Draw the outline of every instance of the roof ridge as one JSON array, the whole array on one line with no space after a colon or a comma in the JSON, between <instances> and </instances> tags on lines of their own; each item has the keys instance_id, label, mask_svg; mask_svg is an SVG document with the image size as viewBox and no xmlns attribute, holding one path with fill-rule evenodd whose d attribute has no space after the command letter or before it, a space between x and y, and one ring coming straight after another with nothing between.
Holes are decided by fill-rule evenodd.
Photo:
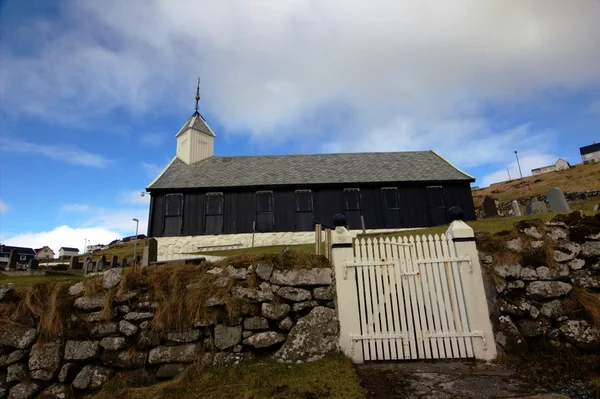
<instances>
[{"instance_id":1,"label":"roof ridge","mask_svg":"<svg viewBox=\"0 0 600 399\"><path fill-rule=\"evenodd\" d=\"M461 169L459 168L451 162L446 159L434 150L432 149L428 151L430 151L441 159L455 169L466 176L476 180L476 177L473 176L467 173Z\"/></svg>"},{"instance_id":2,"label":"roof ridge","mask_svg":"<svg viewBox=\"0 0 600 399\"><path fill-rule=\"evenodd\" d=\"M297 154L275 154L253 155L226 155L214 156L211 158L236 158L249 157L247 158L256 157L296 157L307 156L330 155L335 155L339 156L348 155L361 155L384 154L399 154L424 153L428 153L432 150L418 150L414 151L393 151L379 152L375 151L369 152L357 152L335 153L319 153Z\"/></svg>"}]
</instances>

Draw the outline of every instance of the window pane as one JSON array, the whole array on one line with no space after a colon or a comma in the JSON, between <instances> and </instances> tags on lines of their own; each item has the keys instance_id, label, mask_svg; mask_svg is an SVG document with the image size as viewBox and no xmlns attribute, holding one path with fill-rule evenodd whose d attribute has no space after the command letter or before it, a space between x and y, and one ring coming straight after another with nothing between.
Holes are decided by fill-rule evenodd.
<instances>
[{"instance_id":1,"label":"window pane","mask_svg":"<svg viewBox=\"0 0 600 399\"><path fill-rule=\"evenodd\" d=\"M398 191L397 189L382 189L386 209L395 209L399 208Z\"/></svg>"},{"instance_id":2,"label":"window pane","mask_svg":"<svg viewBox=\"0 0 600 399\"><path fill-rule=\"evenodd\" d=\"M299 212L312 212L312 192L308 191L302 191L300 192L296 192L296 211Z\"/></svg>"},{"instance_id":3,"label":"window pane","mask_svg":"<svg viewBox=\"0 0 600 399\"><path fill-rule=\"evenodd\" d=\"M223 215L223 210L224 198L223 194L219 193L218 194L208 193L206 196L206 215Z\"/></svg>"},{"instance_id":4,"label":"window pane","mask_svg":"<svg viewBox=\"0 0 600 399\"><path fill-rule=\"evenodd\" d=\"M345 210L359 210L361 209L360 202L360 191L358 190L344 190L344 196Z\"/></svg>"},{"instance_id":5,"label":"window pane","mask_svg":"<svg viewBox=\"0 0 600 399\"><path fill-rule=\"evenodd\" d=\"M444 207L443 193L443 189L440 187L428 187L427 190L429 202L429 206L432 207Z\"/></svg>"},{"instance_id":6,"label":"window pane","mask_svg":"<svg viewBox=\"0 0 600 399\"><path fill-rule=\"evenodd\" d=\"M261 213L264 212L273 212L273 193L271 192L258 192L257 195L257 212Z\"/></svg>"},{"instance_id":7,"label":"window pane","mask_svg":"<svg viewBox=\"0 0 600 399\"><path fill-rule=\"evenodd\" d=\"M181 212L183 196L180 194L170 194L166 196L166 216L179 216L183 212Z\"/></svg>"}]
</instances>

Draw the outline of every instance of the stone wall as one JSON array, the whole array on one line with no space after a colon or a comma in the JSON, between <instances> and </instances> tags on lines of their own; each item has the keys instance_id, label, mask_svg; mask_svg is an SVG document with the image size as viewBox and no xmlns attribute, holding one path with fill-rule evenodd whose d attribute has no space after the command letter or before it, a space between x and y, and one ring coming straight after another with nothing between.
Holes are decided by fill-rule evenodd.
<instances>
[{"instance_id":1,"label":"stone wall","mask_svg":"<svg viewBox=\"0 0 600 399\"><path fill-rule=\"evenodd\" d=\"M514 231L501 236L478 235L479 246L489 251L480 251L481 261L486 271L488 305L493 320L497 345L506 352L525 351L534 349L551 350L567 348L588 351L600 351L600 329L598 329L600 312L600 216L586 218L582 212L575 212L569 215L559 215L547 223L537 220L517 222ZM594 311L597 315L594 321Z\"/></svg>"},{"instance_id":2,"label":"stone wall","mask_svg":"<svg viewBox=\"0 0 600 399\"><path fill-rule=\"evenodd\" d=\"M85 281L63 288L68 313L64 317L64 332L57 337L43 340L40 319L11 306L23 300L23 294L11 284L0 286L0 306L13 310L0 326L0 397L27 398L42 393L40 397L65 398L78 397L90 391L99 389L118 372L136 384L149 384L174 377L193 361L205 365L231 364L255 357L270 356L282 362L312 361L337 348L339 327L334 303L334 280L331 267L317 267L305 269L287 269L265 262L242 266L197 266L197 272L214 280L214 286L225 287L226 296L219 296L218 291L198 298L198 306L203 308L202 316L190 321L188 329L155 329L161 306L155 291L142 287L131 290L123 289L132 285L123 269L113 269L87 276ZM240 309L234 317L226 308L232 299ZM97 290L88 296L84 294L95 278ZM199 288L184 282L183 291ZM170 291L169 295L183 298L185 293Z\"/></svg>"}]
</instances>

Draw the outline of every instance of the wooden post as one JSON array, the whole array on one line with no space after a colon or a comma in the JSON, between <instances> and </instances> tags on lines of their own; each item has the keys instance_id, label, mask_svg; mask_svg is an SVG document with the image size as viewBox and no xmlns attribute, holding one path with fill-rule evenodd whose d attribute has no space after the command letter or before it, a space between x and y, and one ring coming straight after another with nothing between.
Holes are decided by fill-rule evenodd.
<instances>
[{"instance_id":1,"label":"wooden post","mask_svg":"<svg viewBox=\"0 0 600 399\"><path fill-rule=\"evenodd\" d=\"M326 254L327 259L331 260L331 253L332 237L332 233L331 229L326 229Z\"/></svg>"},{"instance_id":2,"label":"wooden post","mask_svg":"<svg viewBox=\"0 0 600 399\"><path fill-rule=\"evenodd\" d=\"M322 245L321 238L321 224L316 224L315 227L315 253L316 255L320 255L322 254L322 250L321 245Z\"/></svg>"},{"instance_id":3,"label":"wooden post","mask_svg":"<svg viewBox=\"0 0 600 399\"><path fill-rule=\"evenodd\" d=\"M252 248L254 248L254 237L255 231L256 221L253 221L252 234Z\"/></svg>"},{"instance_id":4,"label":"wooden post","mask_svg":"<svg viewBox=\"0 0 600 399\"><path fill-rule=\"evenodd\" d=\"M364 235L365 233L366 235L366 230L365 226L364 215L361 215L360 217L362 230Z\"/></svg>"}]
</instances>

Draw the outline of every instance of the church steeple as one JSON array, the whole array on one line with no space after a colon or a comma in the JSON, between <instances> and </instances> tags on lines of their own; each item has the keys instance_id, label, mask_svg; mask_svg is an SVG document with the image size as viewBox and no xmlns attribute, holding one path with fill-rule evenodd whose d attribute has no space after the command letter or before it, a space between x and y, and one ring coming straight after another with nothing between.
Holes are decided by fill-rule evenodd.
<instances>
[{"instance_id":1,"label":"church steeple","mask_svg":"<svg viewBox=\"0 0 600 399\"><path fill-rule=\"evenodd\" d=\"M182 127L176 135L177 141L177 157L187 164L192 164L206 158L213 156L214 150L214 140L215 134L198 111L199 107L200 93L199 91L200 77L198 81L195 99L195 110L192 115Z\"/></svg>"}]
</instances>

